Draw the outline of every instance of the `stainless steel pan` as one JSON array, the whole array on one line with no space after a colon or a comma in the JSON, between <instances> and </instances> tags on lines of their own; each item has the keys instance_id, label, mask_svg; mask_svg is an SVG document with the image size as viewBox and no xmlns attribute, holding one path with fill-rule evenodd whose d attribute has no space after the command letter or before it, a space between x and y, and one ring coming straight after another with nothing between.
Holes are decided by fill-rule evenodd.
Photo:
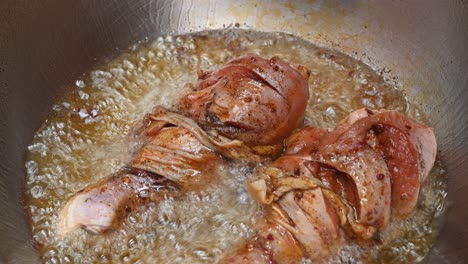
<instances>
[{"instance_id":1,"label":"stainless steel pan","mask_svg":"<svg viewBox=\"0 0 468 264\"><path fill-rule=\"evenodd\" d=\"M336 49L364 61L390 78L397 77L396 82L429 116L435 129L440 148L440 156L447 165L449 188L449 210L439 239L427 261L431 263L468 262L468 149L468 3L464 1L363 1L353 0L331 1L251 1L247 0L227 1L179 1L135 0L129 1L47 0L39 1L17 0L5 0L0 3L0 262L13 263L27 263L40 261L32 247L27 224L20 200L25 173L24 168L25 148L51 108L52 103L65 87L101 58L111 56L139 40L154 38L162 34L175 34L227 27L239 27L270 31L286 31L303 37L319 45Z\"/></svg>"}]
</instances>

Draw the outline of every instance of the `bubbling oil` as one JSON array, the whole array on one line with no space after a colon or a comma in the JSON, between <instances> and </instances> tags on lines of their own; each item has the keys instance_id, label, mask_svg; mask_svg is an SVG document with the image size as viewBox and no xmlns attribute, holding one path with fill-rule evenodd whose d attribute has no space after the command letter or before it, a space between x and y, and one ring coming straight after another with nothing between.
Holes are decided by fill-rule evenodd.
<instances>
[{"instance_id":1,"label":"bubbling oil","mask_svg":"<svg viewBox=\"0 0 468 264\"><path fill-rule=\"evenodd\" d=\"M222 30L179 36L160 37L153 41L133 46L129 51L83 75L52 108L52 112L35 136L29 148L26 165L27 177L27 190L25 196L25 208L30 217L33 239L44 263L212 263L218 261L230 247L252 235L256 217L261 213L261 209L247 194L243 183L251 171L240 164L229 164L221 169L222 182L209 186L200 193L189 193L177 199L168 198L159 203L146 204L126 216L119 228L101 235L92 235L80 230L62 237L57 234L57 218L67 199L82 188L116 171L129 160L130 147L127 138L132 121L140 119L156 105L161 105L169 108L175 103L184 84L195 81L197 69L211 70L238 56L251 52L267 57L278 56L294 65L303 64L312 71L309 83L311 95L306 114L306 124L322 127L332 127L353 110L365 107L377 109L383 108L397 110L421 121L426 120L400 91L385 83L384 79L363 63L337 52L321 48L295 36L282 33L266 33L242 30ZM378 239L367 245L351 243L345 245L329 261L346 263L355 262L382 262L403 263L421 261L428 252L437 234L437 219L444 210L446 189L443 166L438 162L423 185L417 209L406 220L392 219L391 224L378 235Z\"/></svg>"}]
</instances>

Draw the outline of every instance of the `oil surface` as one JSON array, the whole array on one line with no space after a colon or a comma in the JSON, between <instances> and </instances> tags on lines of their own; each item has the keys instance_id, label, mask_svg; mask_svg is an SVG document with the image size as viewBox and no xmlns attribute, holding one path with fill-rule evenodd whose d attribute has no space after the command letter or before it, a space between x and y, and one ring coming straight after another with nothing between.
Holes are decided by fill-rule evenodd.
<instances>
[{"instance_id":1,"label":"oil surface","mask_svg":"<svg viewBox=\"0 0 468 264\"><path fill-rule=\"evenodd\" d=\"M424 123L424 119L416 107L412 106L400 91L386 84L381 76L364 64L337 52L320 48L295 36L279 33L263 33L239 30L207 32L177 37L170 36L132 47L129 51L83 75L53 107L52 113L37 133L29 149L26 165L27 175L26 210L30 216L33 239L44 263L213 263L220 259L226 250L253 233L254 218L261 210L245 191L244 182L249 172L239 164L222 168L224 182L209 187L201 193L189 193L181 198L166 200L158 204L151 203L143 206L125 217L120 228L98 236L80 230L61 238L56 232L57 217L68 198L81 189L115 171L129 160L129 146L127 135L132 121L139 119L157 105L171 107L186 82L195 82L197 69L209 70L214 69L231 59L249 52L254 52L266 57L279 56L294 65L303 64L311 70L310 86L311 96L306 114L306 123L321 127L332 127L353 110L365 107L397 110ZM404 263L420 261L428 252L437 232L436 218L444 211L446 192L444 171L439 161L422 187L418 208L405 220L396 219L368 245L347 244L329 261L346 263L355 262Z\"/></svg>"}]
</instances>

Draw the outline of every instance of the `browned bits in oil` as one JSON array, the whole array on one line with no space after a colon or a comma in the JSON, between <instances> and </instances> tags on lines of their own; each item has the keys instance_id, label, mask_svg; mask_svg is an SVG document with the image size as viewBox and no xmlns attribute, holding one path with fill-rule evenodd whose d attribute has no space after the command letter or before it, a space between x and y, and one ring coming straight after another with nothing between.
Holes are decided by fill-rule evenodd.
<instances>
[{"instance_id":1,"label":"browned bits in oil","mask_svg":"<svg viewBox=\"0 0 468 264\"><path fill-rule=\"evenodd\" d=\"M184 47L183 47L178 47L176 50L179 56L180 55L183 53L184 53L185 49Z\"/></svg>"}]
</instances>

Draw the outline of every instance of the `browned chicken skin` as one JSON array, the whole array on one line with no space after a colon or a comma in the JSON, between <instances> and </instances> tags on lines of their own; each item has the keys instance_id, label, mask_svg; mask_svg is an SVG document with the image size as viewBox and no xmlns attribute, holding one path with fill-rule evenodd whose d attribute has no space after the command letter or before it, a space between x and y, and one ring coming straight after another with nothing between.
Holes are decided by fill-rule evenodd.
<instances>
[{"instance_id":1,"label":"browned chicken skin","mask_svg":"<svg viewBox=\"0 0 468 264\"><path fill-rule=\"evenodd\" d=\"M198 83L192 87L193 91L182 97L179 103L179 108L187 115L199 123L202 127L216 130L223 135L232 139L238 139L251 146L258 145L269 145L278 144L302 123L306 106L309 98L308 83L309 72L306 68L299 66L297 70L276 56L268 60L254 54L249 54L230 61L221 68L212 72L200 72Z\"/></svg>"},{"instance_id":2,"label":"browned chicken skin","mask_svg":"<svg viewBox=\"0 0 468 264\"><path fill-rule=\"evenodd\" d=\"M210 110L204 109L202 113L190 105L194 95L187 95L180 102L184 114L196 119L200 124L185 116L157 107L141 121L137 122L131 134L139 143L132 156L127 169L82 190L72 197L65 206L60 215L59 222L60 233L64 234L81 227L93 233L101 233L115 225L125 212L141 200L141 189L150 194L145 198L158 199L165 195L203 189L208 184L218 179L218 168L227 159L246 161L254 164L280 151L281 145L274 147L262 146L248 147L242 140L251 145L263 145L273 143L279 143L301 123L308 98L307 69L300 67L298 72L285 62L277 58L266 60L256 55L250 55L229 62L219 70L213 73L201 74L197 89L209 95L198 98L204 107L213 106ZM153 182L160 182L162 178L172 192L161 192L164 186L153 187ZM263 133L263 137L257 141L259 131ZM131 174L137 170L143 172L138 175ZM210 95L210 89L215 93Z\"/></svg>"},{"instance_id":3,"label":"browned chicken skin","mask_svg":"<svg viewBox=\"0 0 468 264\"><path fill-rule=\"evenodd\" d=\"M391 203L396 215L401 216L406 216L415 208L421 183L427 177L435 162L437 146L435 137L432 129L419 123L395 111L360 109L351 114L338 125L334 132L324 139L320 147L322 153L346 153L364 144L380 154L387 164L391 175L392 185Z\"/></svg>"},{"instance_id":4,"label":"browned chicken skin","mask_svg":"<svg viewBox=\"0 0 468 264\"><path fill-rule=\"evenodd\" d=\"M158 200L168 195L172 196L177 194L178 188L174 183L164 177L135 169L124 169L107 178L80 191L71 198L61 212L59 223L60 232L64 234L79 228L83 228L87 231L95 234L102 233L112 226L117 225L126 212L141 203L142 199Z\"/></svg>"},{"instance_id":5,"label":"browned chicken skin","mask_svg":"<svg viewBox=\"0 0 468 264\"><path fill-rule=\"evenodd\" d=\"M217 168L222 161L222 157L213 149L206 145L204 145L190 129L187 124L178 123L174 120L170 120L170 115L186 119L160 108L156 108L152 115L147 116L143 122L144 126L143 131L137 131L136 135L142 143L137 152L136 151L128 165L129 167L136 168L151 172L162 176L175 183L185 190L191 190L207 183L216 177ZM201 136L208 138L205 133Z\"/></svg>"},{"instance_id":6,"label":"browned chicken skin","mask_svg":"<svg viewBox=\"0 0 468 264\"><path fill-rule=\"evenodd\" d=\"M183 124L171 119L171 114L161 108L156 108L153 114L145 118L135 130L134 135L141 141L141 145L133 155L128 167L120 172L80 191L70 199L62 211L60 217L60 232L63 234L81 227L93 233L101 233L116 224L125 214L125 208L131 209L131 205L148 199L157 200L168 194L173 195L179 191L195 190L203 184L207 184L217 179L217 168L222 158L216 151L203 144L194 133ZM209 137L204 134L198 136ZM175 115L183 120L185 118ZM171 192L165 192L169 188ZM144 198L141 193L145 193Z\"/></svg>"},{"instance_id":7,"label":"browned chicken skin","mask_svg":"<svg viewBox=\"0 0 468 264\"><path fill-rule=\"evenodd\" d=\"M167 111L157 106L152 114L147 115L144 120L138 122L132 134L140 143L132 158L125 169L108 178L107 178L80 191L69 200L60 214L59 227L60 233L64 234L81 227L93 233L101 233L118 224L118 220L124 216L127 209L131 209L133 204L137 204L147 200L157 201L168 195L175 195L188 191L196 191L219 179L217 170L225 158L257 162L263 159L238 140L231 140L215 134L208 134L204 131L193 121L181 115Z\"/></svg>"},{"instance_id":8,"label":"browned chicken skin","mask_svg":"<svg viewBox=\"0 0 468 264\"><path fill-rule=\"evenodd\" d=\"M419 185L427 176L435 161L436 143L432 129L417 123L405 116L393 111L361 109L352 113L332 131L313 127L307 127L292 134L286 141L286 149L284 155L275 161L268 167L258 169L257 174L247 182L247 188L254 199L265 205L268 211L280 212L275 215L266 213L266 222L273 223L275 228L283 227L296 241L306 257L314 261L322 261L341 243L348 232L341 232L338 227L348 230L363 239L370 239L379 228L384 228L389 220L391 207L396 216L405 216L414 209L419 192ZM249 242L254 248L263 249L262 256L269 256L269 262L258 263L299 263L301 258L289 259L282 259L281 254L287 254L289 245L295 243L284 243L277 248L265 247L267 240L263 239L261 234L266 227L260 227L257 236L250 240L256 243ZM237 259L253 259L252 252L237 250ZM291 246L291 252L296 252L297 246ZM221 263L228 263L225 258ZM272 234L271 239L276 239Z\"/></svg>"},{"instance_id":9,"label":"browned chicken skin","mask_svg":"<svg viewBox=\"0 0 468 264\"><path fill-rule=\"evenodd\" d=\"M222 259L220 263L299 263L305 258L315 261L323 261L339 247L349 234L361 239L371 239L377 230L386 227L393 211L395 216L404 217L411 213L416 205L421 182L426 178L435 161L436 143L432 129L394 111L361 109L350 114L332 131L308 126L290 135L302 123L308 99L308 71L302 67L295 69L277 57L267 60L252 54L232 60L213 72L199 72L199 81L178 103L178 114L159 107L136 124L132 134L139 143L127 167L108 178L87 187L73 196L64 207L59 219L59 227L62 235L81 227L93 233L101 233L116 225L125 212L144 200L156 200L188 191L199 190L217 179L219 165L228 160L241 160L255 164L275 155L286 136L284 154L266 167L258 167L254 176L248 179L246 186L252 197L265 206L264 219L257 224L255 236L237 246Z\"/></svg>"}]
</instances>

